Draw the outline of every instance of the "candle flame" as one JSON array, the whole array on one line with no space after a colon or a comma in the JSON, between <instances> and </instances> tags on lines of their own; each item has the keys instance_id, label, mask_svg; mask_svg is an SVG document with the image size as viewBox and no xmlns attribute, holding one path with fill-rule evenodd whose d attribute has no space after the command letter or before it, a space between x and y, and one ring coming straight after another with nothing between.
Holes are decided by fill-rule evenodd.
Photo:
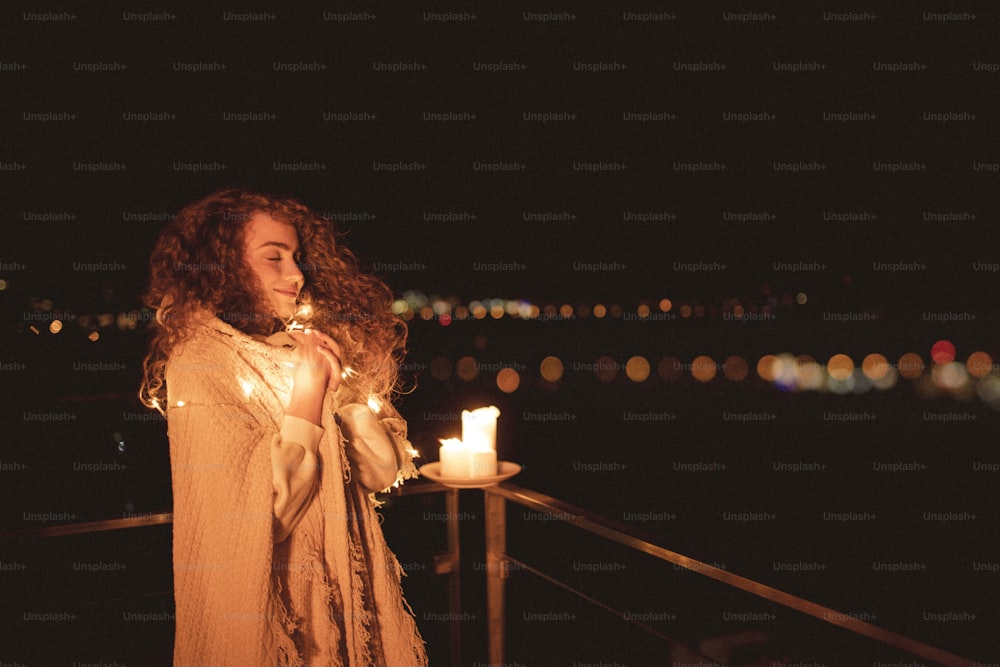
<instances>
[{"instance_id":1,"label":"candle flame","mask_svg":"<svg viewBox=\"0 0 1000 667\"><path fill-rule=\"evenodd\" d=\"M447 439L439 439L439 442L444 446L454 447L455 446L463 446L464 444L461 439L457 438L451 438Z\"/></svg>"}]
</instances>

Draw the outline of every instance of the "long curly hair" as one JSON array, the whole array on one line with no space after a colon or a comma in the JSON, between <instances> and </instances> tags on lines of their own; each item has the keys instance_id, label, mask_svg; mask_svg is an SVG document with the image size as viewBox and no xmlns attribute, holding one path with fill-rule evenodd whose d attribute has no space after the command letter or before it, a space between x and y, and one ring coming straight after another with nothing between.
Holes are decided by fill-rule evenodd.
<instances>
[{"instance_id":1,"label":"long curly hair","mask_svg":"<svg viewBox=\"0 0 1000 667\"><path fill-rule=\"evenodd\" d=\"M331 222L291 197L227 187L183 208L163 229L150 257L150 285L143 298L146 305L156 310L155 334L143 363L144 378L138 395L145 405L163 412L166 404L165 367L172 350L190 334L194 320L208 311L242 332L267 336L286 327L264 300L258 280L243 258L247 223L259 212L296 227L301 254L299 266L305 278L299 301L310 308L300 308L295 320L333 336L342 347L344 365L352 369L351 388L362 402L372 395L391 402L399 380L399 363L405 351L407 326L391 312L392 293L384 282L360 270L356 256L341 243L342 238Z\"/></svg>"}]
</instances>

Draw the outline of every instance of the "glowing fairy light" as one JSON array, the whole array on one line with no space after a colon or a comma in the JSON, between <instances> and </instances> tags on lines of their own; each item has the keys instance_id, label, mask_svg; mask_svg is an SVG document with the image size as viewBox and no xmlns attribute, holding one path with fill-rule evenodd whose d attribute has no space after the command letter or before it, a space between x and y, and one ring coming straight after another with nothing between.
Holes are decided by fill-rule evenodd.
<instances>
[{"instance_id":1,"label":"glowing fairy light","mask_svg":"<svg viewBox=\"0 0 1000 667\"><path fill-rule=\"evenodd\" d=\"M370 395L367 401L368 406L374 413L378 414L381 410L381 404L377 398L374 395Z\"/></svg>"},{"instance_id":2,"label":"glowing fairy light","mask_svg":"<svg viewBox=\"0 0 1000 667\"><path fill-rule=\"evenodd\" d=\"M306 331L306 326L302 324L299 324L299 320L308 321L311 317L314 311L310 303L302 303L293 315L291 322L286 325L286 331Z\"/></svg>"},{"instance_id":3,"label":"glowing fairy light","mask_svg":"<svg viewBox=\"0 0 1000 667\"><path fill-rule=\"evenodd\" d=\"M179 400L176 402L176 406L179 407L184 407L185 403L183 400Z\"/></svg>"},{"instance_id":4,"label":"glowing fairy light","mask_svg":"<svg viewBox=\"0 0 1000 667\"><path fill-rule=\"evenodd\" d=\"M253 383L248 380L242 380L240 384L244 393L248 399L253 390Z\"/></svg>"},{"instance_id":5,"label":"glowing fairy light","mask_svg":"<svg viewBox=\"0 0 1000 667\"><path fill-rule=\"evenodd\" d=\"M341 374L341 379L345 380L356 377L358 374L353 368L348 366L349 367L344 367Z\"/></svg>"}]
</instances>

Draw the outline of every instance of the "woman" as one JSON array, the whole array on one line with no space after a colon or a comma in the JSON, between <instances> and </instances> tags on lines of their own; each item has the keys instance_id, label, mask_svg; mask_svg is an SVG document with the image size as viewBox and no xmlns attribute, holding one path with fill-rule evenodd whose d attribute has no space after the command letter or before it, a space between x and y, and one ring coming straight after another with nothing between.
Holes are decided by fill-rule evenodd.
<instances>
[{"instance_id":1,"label":"woman","mask_svg":"<svg viewBox=\"0 0 1000 667\"><path fill-rule=\"evenodd\" d=\"M401 567L383 540L373 494L416 475L405 423L391 406L406 329L390 312L391 293L382 282L359 271L356 259L335 237L331 224L291 198L226 188L186 207L165 227L152 254L148 305L157 309L158 329L145 362L142 399L167 417L174 501L174 586L176 605L175 665L402 665L426 665L424 645L400 590Z\"/></svg>"}]
</instances>

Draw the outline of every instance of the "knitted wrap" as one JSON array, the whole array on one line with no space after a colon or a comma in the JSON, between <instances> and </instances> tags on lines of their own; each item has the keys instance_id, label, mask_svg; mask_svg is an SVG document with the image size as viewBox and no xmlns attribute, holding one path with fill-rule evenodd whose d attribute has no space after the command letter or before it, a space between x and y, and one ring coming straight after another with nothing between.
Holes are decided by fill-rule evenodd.
<instances>
[{"instance_id":1,"label":"knitted wrap","mask_svg":"<svg viewBox=\"0 0 1000 667\"><path fill-rule=\"evenodd\" d=\"M319 473L314 495L288 539L274 545L272 534L274 491L270 448L280 441L280 425L291 394L290 350L245 335L213 316L175 349L166 367L168 429L174 501L173 567L176 615L175 666L365 666L406 667L427 665L424 643L400 589L401 567L384 540L371 494L352 480L343 435L334 417L344 385L337 392L327 391L323 408L323 434L318 445ZM396 482L416 475L404 422L388 403L379 412L383 428L395 446L399 470Z\"/></svg>"}]
</instances>

